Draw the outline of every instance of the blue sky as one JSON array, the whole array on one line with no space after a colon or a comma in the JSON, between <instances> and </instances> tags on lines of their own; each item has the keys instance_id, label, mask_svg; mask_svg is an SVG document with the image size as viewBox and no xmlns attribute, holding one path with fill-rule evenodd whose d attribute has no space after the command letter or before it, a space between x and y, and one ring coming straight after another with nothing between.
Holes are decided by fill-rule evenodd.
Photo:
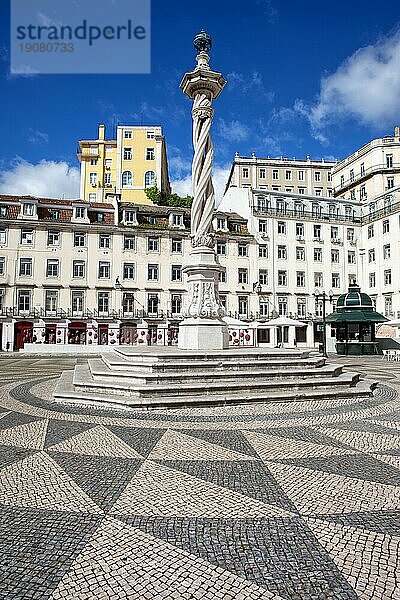
<instances>
[{"instance_id":1,"label":"blue sky","mask_svg":"<svg viewBox=\"0 0 400 600\"><path fill-rule=\"evenodd\" d=\"M214 38L210 64L227 78L228 84L216 103L213 130L216 184L219 191L236 150L242 155L304 157L308 153L314 158L341 158L372 138L391 133L393 125L400 124L400 4L391 0L381 9L371 0L328 3L312 0L305 3L295 0L202 1L196 11L194 2L152 0L152 71L150 75L40 75L29 77L9 76L9 9L5 0L0 4L1 20L0 72L1 82L0 191L4 193L30 193L50 196L77 195L76 144L79 139L95 137L99 121L105 123L111 132L112 123L162 125L166 137L171 178L178 192L189 191L190 164L192 155L190 103L178 88L183 72L194 67L193 37L203 26Z\"/></svg>"}]
</instances>

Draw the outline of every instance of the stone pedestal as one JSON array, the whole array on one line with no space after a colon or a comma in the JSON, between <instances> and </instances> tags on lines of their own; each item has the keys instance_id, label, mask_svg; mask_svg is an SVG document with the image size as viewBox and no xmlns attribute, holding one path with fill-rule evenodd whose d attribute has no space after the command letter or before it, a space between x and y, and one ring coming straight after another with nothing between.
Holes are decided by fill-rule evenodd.
<instances>
[{"instance_id":1,"label":"stone pedestal","mask_svg":"<svg viewBox=\"0 0 400 600\"><path fill-rule=\"evenodd\" d=\"M217 261L214 250L205 246L199 246L190 252L188 263L183 270L187 275L188 292L182 313L184 318L179 327L178 347L187 350L220 350L229 347L229 338L227 325L222 319L225 313L224 308L220 305L218 290L218 277L221 267Z\"/></svg>"}]
</instances>

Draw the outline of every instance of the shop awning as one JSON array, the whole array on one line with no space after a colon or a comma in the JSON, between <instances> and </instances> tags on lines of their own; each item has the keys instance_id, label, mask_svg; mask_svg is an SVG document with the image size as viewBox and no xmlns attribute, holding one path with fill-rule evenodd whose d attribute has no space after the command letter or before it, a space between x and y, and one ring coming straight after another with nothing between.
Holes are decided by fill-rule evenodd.
<instances>
[{"instance_id":1,"label":"shop awning","mask_svg":"<svg viewBox=\"0 0 400 600\"><path fill-rule=\"evenodd\" d=\"M389 320L381 314L374 311L356 310L350 310L348 311L340 311L332 313L326 317L326 322L331 323L343 323L347 322L354 323L383 323Z\"/></svg>"}]
</instances>

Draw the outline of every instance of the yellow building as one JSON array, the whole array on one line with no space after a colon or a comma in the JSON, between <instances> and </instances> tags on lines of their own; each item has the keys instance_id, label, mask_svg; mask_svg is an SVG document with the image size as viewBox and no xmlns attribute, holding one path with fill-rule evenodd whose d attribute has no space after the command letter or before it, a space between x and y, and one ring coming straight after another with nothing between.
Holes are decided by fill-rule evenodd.
<instances>
[{"instance_id":1,"label":"yellow building","mask_svg":"<svg viewBox=\"0 0 400 600\"><path fill-rule=\"evenodd\" d=\"M78 158L81 164L80 199L91 202L105 202L116 196L122 201L140 204L152 204L145 194L145 188L154 186L167 193L171 193L168 170L165 141L161 127L129 126L118 126L116 139L105 139L105 125L101 124L98 129L98 138L91 140L80 140L79 145Z\"/></svg>"}]
</instances>

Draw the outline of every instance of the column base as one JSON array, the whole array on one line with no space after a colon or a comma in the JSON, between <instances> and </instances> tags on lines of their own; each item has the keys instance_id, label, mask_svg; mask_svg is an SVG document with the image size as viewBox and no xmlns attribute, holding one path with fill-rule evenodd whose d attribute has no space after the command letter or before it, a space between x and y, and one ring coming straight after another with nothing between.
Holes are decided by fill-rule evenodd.
<instances>
[{"instance_id":1,"label":"column base","mask_svg":"<svg viewBox=\"0 0 400 600\"><path fill-rule=\"evenodd\" d=\"M185 350L221 350L229 347L229 335L227 326L222 320L202 319L186 319L179 324L178 341L178 348Z\"/></svg>"}]
</instances>

